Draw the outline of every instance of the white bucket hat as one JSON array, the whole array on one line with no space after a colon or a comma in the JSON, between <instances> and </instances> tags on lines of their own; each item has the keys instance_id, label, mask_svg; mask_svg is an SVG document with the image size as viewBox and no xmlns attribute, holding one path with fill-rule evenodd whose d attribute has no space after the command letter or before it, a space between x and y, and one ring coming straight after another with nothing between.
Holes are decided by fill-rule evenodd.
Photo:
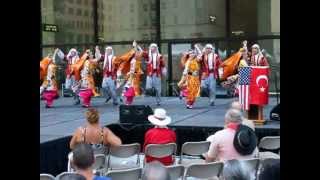
<instances>
[{"instance_id":1,"label":"white bucket hat","mask_svg":"<svg viewBox=\"0 0 320 180\"><path fill-rule=\"evenodd\" d=\"M165 110L161 108L157 108L156 110L155 108L154 114L148 116L148 120L153 124L159 126L165 126L171 123L171 117L170 117L166 115L166 111Z\"/></svg>"}]
</instances>

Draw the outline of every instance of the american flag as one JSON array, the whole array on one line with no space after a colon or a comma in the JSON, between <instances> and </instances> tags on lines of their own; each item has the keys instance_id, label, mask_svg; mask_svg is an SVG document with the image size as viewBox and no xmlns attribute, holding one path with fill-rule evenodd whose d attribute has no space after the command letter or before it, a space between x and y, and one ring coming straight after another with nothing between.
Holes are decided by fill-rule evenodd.
<instances>
[{"instance_id":1,"label":"american flag","mask_svg":"<svg viewBox=\"0 0 320 180\"><path fill-rule=\"evenodd\" d=\"M241 105L243 110L249 110L249 91L250 81L251 71L251 67L241 67L239 70L239 101Z\"/></svg>"}]
</instances>

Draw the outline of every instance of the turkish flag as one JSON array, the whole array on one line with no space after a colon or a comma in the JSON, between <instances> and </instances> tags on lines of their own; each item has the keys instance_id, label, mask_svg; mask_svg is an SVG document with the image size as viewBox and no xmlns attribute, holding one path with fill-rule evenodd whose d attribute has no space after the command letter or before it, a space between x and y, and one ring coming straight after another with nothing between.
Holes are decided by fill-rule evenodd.
<instances>
[{"instance_id":1,"label":"turkish flag","mask_svg":"<svg viewBox=\"0 0 320 180\"><path fill-rule=\"evenodd\" d=\"M249 104L260 105L267 105L268 103L269 82L269 77L268 79L269 71L269 66L250 66L252 67L251 71L250 84L249 91L250 93Z\"/></svg>"}]
</instances>

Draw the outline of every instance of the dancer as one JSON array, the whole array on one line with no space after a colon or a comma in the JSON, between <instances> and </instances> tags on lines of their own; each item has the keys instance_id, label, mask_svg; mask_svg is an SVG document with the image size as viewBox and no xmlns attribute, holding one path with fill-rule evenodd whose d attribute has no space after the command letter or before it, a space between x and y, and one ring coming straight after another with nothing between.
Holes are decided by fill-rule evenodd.
<instances>
[{"instance_id":1,"label":"dancer","mask_svg":"<svg viewBox=\"0 0 320 180\"><path fill-rule=\"evenodd\" d=\"M215 105L216 93L216 81L219 77L218 70L219 66L222 62L218 54L215 53L215 49L212 44L207 44L204 49L204 52L201 58L201 69L202 73L201 78L201 86L202 90L206 92L209 96L210 105L213 106Z\"/></svg>"},{"instance_id":2,"label":"dancer","mask_svg":"<svg viewBox=\"0 0 320 180\"><path fill-rule=\"evenodd\" d=\"M59 98L58 89L56 78L56 72L57 68L55 59L59 49L56 49L53 55L50 54L46 57L40 62L40 78L43 82L41 86L40 87L40 95L42 100L43 98L46 102L46 108L51 108L54 100L55 99Z\"/></svg>"},{"instance_id":3,"label":"dancer","mask_svg":"<svg viewBox=\"0 0 320 180\"><path fill-rule=\"evenodd\" d=\"M269 66L269 64L266 58L263 54L261 50L260 51L260 46L258 44L254 44L252 47L252 55L250 59L250 64L248 65L253 66Z\"/></svg>"},{"instance_id":4,"label":"dancer","mask_svg":"<svg viewBox=\"0 0 320 180\"><path fill-rule=\"evenodd\" d=\"M200 57L199 60L196 56L200 54L195 50L184 54L182 58L182 59L186 59L185 62L185 67L183 72L183 76L181 80L178 84L179 87L183 87L184 89L182 90L186 91L186 97L185 102L186 100L186 107L191 110L196 99L200 94L200 76L199 78L200 70Z\"/></svg>"},{"instance_id":5,"label":"dancer","mask_svg":"<svg viewBox=\"0 0 320 180\"><path fill-rule=\"evenodd\" d=\"M97 59L94 59L92 54L90 50L87 50L77 63L73 66L71 74L75 74L75 79L77 80L79 79L78 83L74 86L72 88L74 92L79 96L76 97L81 97L82 99L82 106L85 107L89 107L92 96L99 96L95 89L94 79L92 75L93 73L94 68L96 68L97 63ZM76 104L80 104L80 99L78 99L79 103Z\"/></svg>"},{"instance_id":6,"label":"dancer","mask_svg":"<svg viewBox=\"0 0 320 180\"><path fill-rule=\"evenodd\" d=\"M141 76L144 74L142 70L141 63L143 52L142 48L134 41L133 43L133 47L130 51L119 57L118 61L120 62L119 68L117 74L117 87L122 89L123 86L132 87L133 91L131 91L129 87L130 92L129 94L133 93L134 91L134 96L140 96L141 94ZM124 95L126 91L128 90L124 89L122 94ZM130 104L133 102L129 103Z\"/></svg>"},{"instance_id":7,"label":"dancer","mask_svg":"<svg viewBox=\"0 0 320 180\"><path fill-rule=\"evenodd\" d=\"M147 71L146 86L146 90L154 89L156 96L156 100L158 107L160 104L161 100L160 95L161 97L161 80L162 76L165 76L166 72L165 62L163 57L159 52L157 44L153 43L149 45L149 50L148 52L144 51L143 53L143 57L147 60Z\"/></svg>"},{"instance_id":8,"label":"dancer","mask_svg":"<svg viewBox=\"0 0 320 180\"><path fill-rule=\"evenodd\" d=\"M72 90L73 85L74 86L78 83L75 78L75 75L71 74L72 70L72 66L77 63L80 59L79 57L79 53L75 48L71 48L73 49L70 49L65 59L67 62L67 66L65 72L66 76L65 83L65 89L72 91L73 95L74 96L75 104L79 103L78 102L78 98L77 96Z\"/></svg>"},{"instance_id":9,"label":"dancer","mask_svg":"<svg viewBox=\"0 0 320 180\"><path fill-rule=\"evenodd\" d=\"M133 102L133 100L135 96L135 92L134 88L131 83L132 82L127 82L124 89L123 95L125 98L125 104L127 105L131 105Z\"/></svg>"},{"instance_id":10,"label":"dancer","mask_svg":"<svg viewBox=\"0 0 320 180\"><path fill-rule=\"evenodd\" d=\"M239 77L238 72L239 72L239 68L243 67L248 66L249 61L247 45L247 41L243 41L243 47L239 49L239 51L227 59L220 65L219 72L221 72L220 77L221 84L231 95L236 96L238 95L238 81Z\"/></svg>"},{"instance_id":11,"label":"dancer","mask_svg":"<svg viewBox=\"0 0 320 180\"><path fill-rule=\"evenodd\" d=\"M116 92L116 84L115 79L116 81L117 64L117 60L116 62L117 57L114 55L114 51L112 47L111 46L107 46L105 49L105 53L104 56L100 56L103 58L103 75L102 88L106 97L106 99L105 103L107 103L112 97L113 101L113 105L118 105L118 100Z\"/></svg>"}]
</instances>

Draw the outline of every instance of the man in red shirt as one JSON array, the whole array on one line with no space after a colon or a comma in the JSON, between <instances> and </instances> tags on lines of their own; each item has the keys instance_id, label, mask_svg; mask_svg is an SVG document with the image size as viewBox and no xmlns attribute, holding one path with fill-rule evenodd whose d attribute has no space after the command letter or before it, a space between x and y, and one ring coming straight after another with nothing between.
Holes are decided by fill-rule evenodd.
<instances>
[{"instance_id":1,"label":"man in red shirt","mask_svg":"<svg viewBox=\"0 0 320 180\"><path fill-rule=\"evenodd\" d=\"M149 144L159 144L176 143L176 136L175 132L167 127L167 125L171 123L171 118L168 116L166 116L166 112L163 108L161 108L155 109L154 114L149 116L148 119L151 123L155 125L155 127L148 130L145 134L145 138L143 148L145 151L145 147ZM172 165L175 159L171 156L169 156L161 158L155 158L150 156L146 156L146 163L156 160L160 162L165 165Z\"/></svg>"}]
</instances>

